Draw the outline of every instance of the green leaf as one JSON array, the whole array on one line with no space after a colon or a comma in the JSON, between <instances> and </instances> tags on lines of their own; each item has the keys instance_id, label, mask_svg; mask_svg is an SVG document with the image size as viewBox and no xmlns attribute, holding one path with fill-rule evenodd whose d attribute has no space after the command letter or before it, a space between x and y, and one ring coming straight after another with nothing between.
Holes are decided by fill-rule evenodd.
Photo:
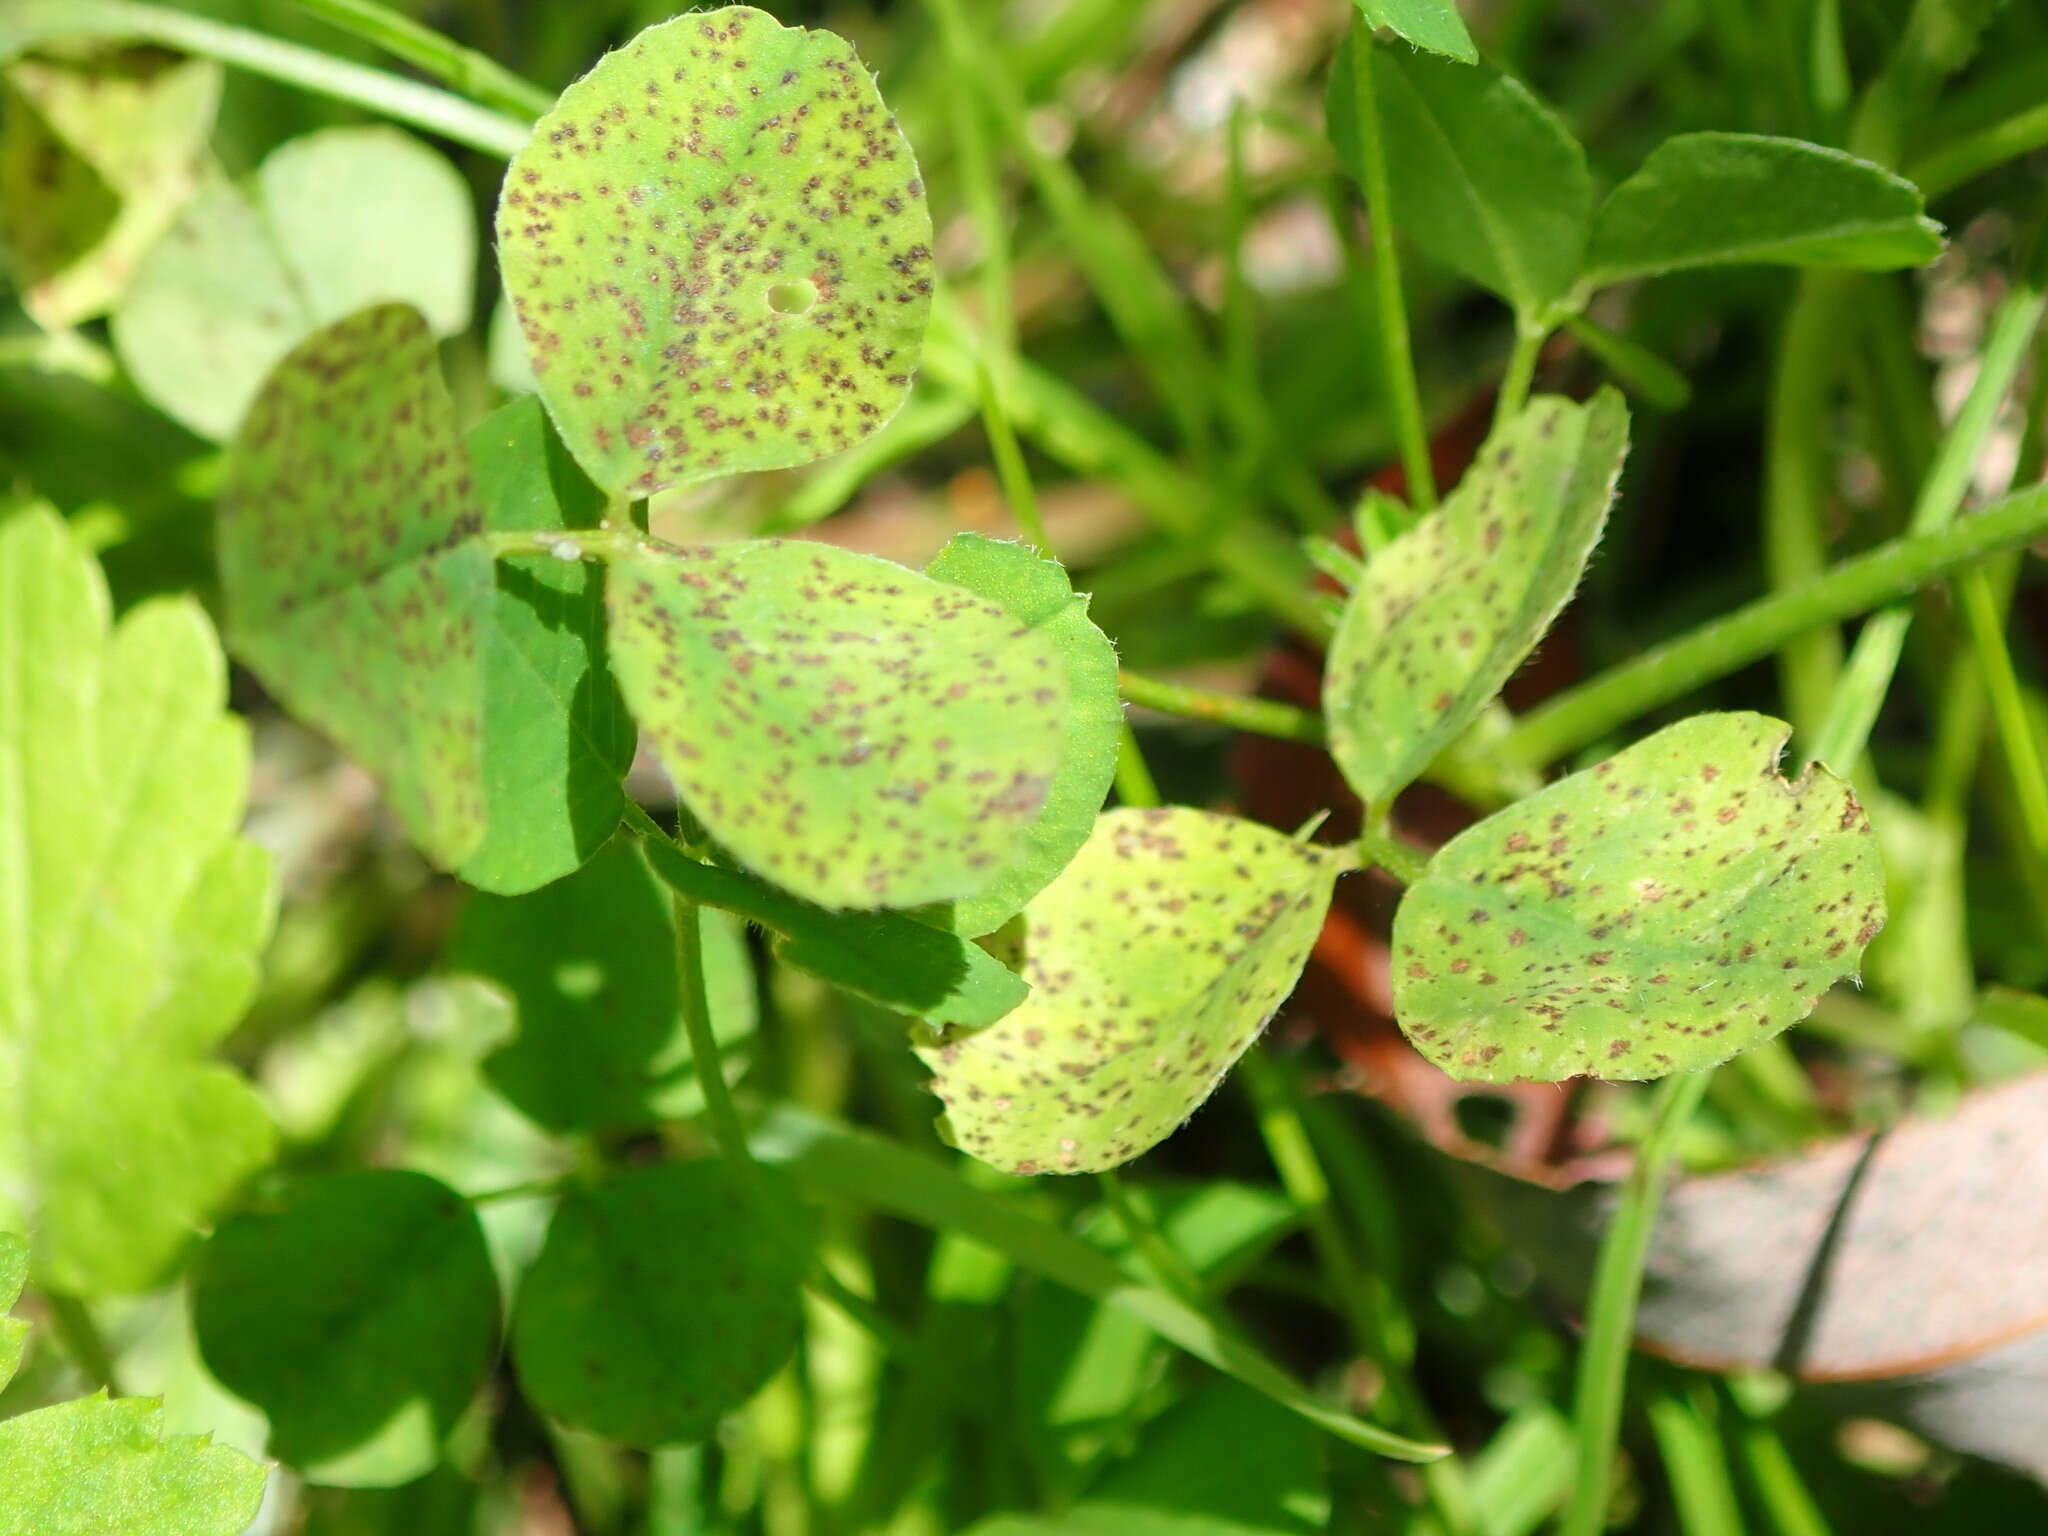
<instances>
[{"instance_id":1,"label":"green leaf","mask_svg":"<svg viewBox=\"0 0 2048 1536\"><path fill-rule=\"evenodd\" d=\"M693 902L738 914L777 933L776 958L856 995L939 1027L980 1028L1002 1017L1028 995L1027 985L981 947L898 913L833 912L808 904L753 876L697 862L666 842L650 840L643 847L652 869L663 882Z\"/></svg>"},{"instance_id":2,"label":"green leaf","mask_svg":"<svg viewBox=\"0 0 2048 1536\"><path fill-rule=\"evenodd\" d=\"M270 1451L313 1482L350 1486L394 1486L420 1476L438 1462L448 1432L475 1392L494 1355L498 1320L498 1288L475 1213L461 1197L433 1178L411 1171L367 1170L305 1181L292 1188L281 1208L236 1216L218 1228L196 1266L193 1282L193 1323L207 1366L223 1385L263 1409L271 1421Z\"/></svg>"},{"instance_id":3,"label":"green leaf","mask_svg":"<svg viewBox=\"0 0 2048 1536\"><path fill-rule=\"evenodd\" d=\"M1469 64L1475 64L1479 55L1453 0L1355 0L1367 26L1387 28L1415 46Z\"/></svg>"},{"instance_id":4,"label":"green leaf","mask_svg":"<svg viewBox=\"0 0 2048 1536\"><path fill-rule=\"evenodd\" d=\"M914 157L849 44L830 33L783 27L762 11L736 7L681 16L646 30L567 89L508 168L496 225L506 288L520 320L541 392L572 451L602 487L635 496L716 476L800 464L849 446L883 424L905 399L929 312L932 230Z\"/></svg>"},{"instance_id":5,"label":"green leaf","mask_svg":"<svg viewBox=\"0 0 2048 1536\"><path fill-rule=\"evenodd\" d=\"M233 1449L213 1446L205 1436L162 1436L162 1405L153 1399L110 1400L103 1394L0 1420L0 1536L238 1536L256 1516L266 1471ZM5 1387L19 1363L29 1324L3 1315L18 1301L27 1279L29 1248L23 1237L0 1231L0 1387Z\"/></svg>"},{"instance_id":6,"label":"green leaf","mask_svg":"<svg viewBox=\"0 0 2048 1536\"><path fill-rule=\"evenodd\" d=\"M1848 785L1818 765L1790 784L1775 769L1791 727L1758 714L1692 716L1468 829L1439 850L1397 911L1393 937L1395 1002L1400 1025L1425 1055L1458 1079L1553 1081L1577 1074L1640 1080L1709 1067L1771 1037L1808 1014L1826 988L1851 973L1885 918L1882 865L1867 819Z\"/></svg>"},{"instance_id":7,"label":"green leaf","mask_svg":"<svg viewBox=\"0 0 2048 1536\"><path fill-rule=\"evenodd\" d=\"M1395 222L1430 255L1509 301L1524 325L1542 325L1563 308L1579 274L1594 196L1584 152L1554 113L1518 81L1486 65L1474 66L1395 48L1376 48L1356 28L1344 42L1331 79L1327 113L1332 141L1354 178L1361 178L1360 124L1355 87L1355 49L1368 48L1381 129L1385 139Z\"/></svg>"},{"instance_id":8,"label":"green leaf","mask_svg":"<svg viewBox=\"0 0 2048 1536\"><path fill-rule=\"evenodd\" d=\"M445 157L394 127L331 128L290 141L269 154L247 190L216 180L191 201L165 238L152 248L111 322L115 347L136 386L152 403L200 435L223 440L233 434L273 365L313 331L378 301L406 302L423 311L435 335L454 335L469 326L477 238L468 187Z\"/></svg>"},{"instance_id":9,"label":"green leaf","mask_svg":"<svg viewBox=\"0 0 2048 1536\"><path fill-rule=\"evenodd\" d=\"M83 1296L151 1289L216 1206L271 1155L275 1136L260 1103L239 1074L201 1060L239 1018L252 992L272 913L269 857L239 836L250 755L244 724L226 712L226 666L203 612L189 599L147 601L112 628L102 575L53 513L35 509L0 524L0 850L0 1160L0 1223L35 1230L40 1272L55 1289Z\"/></svg>"},{"instance_id":10,"label":"green leaf","mask_svg":"<svg viewBox=\"0 0 2048 1536\"><path fill-rule=\"evenodd\" d=\"M513 1329L513 1352L524 1391L540 1410L580 1428L640 1447L701 1441L760 1388L793 1352L799 1331L802 1282L810 1261L810 1220L786 1176L772 1169L707 1160L636 1168L569 1195L555 1213L543 1250L521 1285Z\"/></svg>"},{"instance_id":11,"label":"green leaf","mask_svg":"<svg viewBox=\"0 0 2048 1536\"><path fill-rule=\"evenodd\" d=\"M381 779L406 828L436 862L491 890L526 890L577 867L615 828L632 735L603 666L598 626L601 578L544 555L497 559L476 535L488 528L530 528L589 514L590 505L550 458L538 414L515 403L477 429L478 464L464 450L427 327L415 310L393 304L360 312L304 341L273 372L233 448L220 508L219 545L231 643L287 708L329 734Z\"/></svg>"},{"instance_id":12,"label":"green leaf","mask_svg":"<svg viewBox=\"0 0 2048 1536\"><path fill-rule=\"evenodd\" d=\"M1675 135L1658 146L1635 172L1612 191L1594 217L1585 274L1588 285L1600 286L1639 276L1709 265L1760 263L1881 270L1924 264L1942 251L1941 227L1925 216L1921 193L1911 182L1840 150L1789 139L1723 131Z\"/></svg>"},{"instance_id":13,"label":"green leaf","mask_svg":"<svg viewBox=\"0 0 2048 1536\"><path fill-rule=\"evenodd\" d=\"M0 244L23 305L41 324L56 329L103 314L127 286L137 265L196 190L221 91L223 71L212 61L183 59L151 49L109 48L76 58L26 58L7 65L0 88Z\"/></svg>"},{"instance_id":14,"label":"green leaf","mask_svg":"<svg viewBox=\"0 0 2048 1536\"><path fill-rule=\"evenodd\" d=\"M450 967L483 976L499 985L517 1005L518 1036L487 1059L484 1070L497 1090L537 1123L558 1132L638 1128L689 1115L699 1100L692 1059L680 1013L671 948L670 902L630 838L613 841L579 871L529 894L514 897L476 896L468 904L447 957ZM714 1033L727 1046L751 1034L757 1021L754 982L741 924L715 908L705 918L704 959Z\"/></svg>"},{"instance_id":15,"label":"green leaf","mask_svg":"<svg viewBox=\"0 0 2048 1536\"><path fill-rule=\"evenodd\" d=\"M1027 908L1019 947L1032 994L1001 1022L967 1036L920 1046L954 1142L980 1160L1018 1174L1094 1172L1127 1162L1172 1134L1206 1099L1289 993L1320 930L1341 860L1250 822L1183 808L1105 813L1079 855Z\"/></svg>"},{"instance_id":16,"label":"green leaf","mask_svg":"<svg viewBox=\"0 0 2048 1536\"><path fill-rule=\"evenodd\" d=\"M654 549L612 566L608 594L613 661L622 690L693 815L738 863L817 905L860 909L916 907L980 895L1024 850L1064 756L1068 688L1055 641L994 603L878 558L815 542L750 541L699 549Z\"/></svg>"},{"instance_id":17,"label":"green leaf","mask_svg":"<svg viewBox=\"0 0 2048 1536\"><path fill-rule=\"evenodd\" d=\"M996 602L1014 618L1040 632L1056 653L1064 670L1068 697L1062 761L1046 793L1043 813L1021 834L1019 854L978 894L939 914L953 931L970 936L991 933L1008 921L1070 861L1086 840L1113 781L1123 724L1116 655L1110 640L1088 619L1089 598L1074 593L1063 567L1022 545L968 533L956 535L925 569L927 575Z\"/></svg>"},{"instance_id":18,"label":"green leaf","mask_svg":"<svg viewBox=\"0 0 2048 1536\"><path fill-rule=\"evenodd\" d=\"M1573 592L1604 525L1627 447L1628 413L1616 392L1604 389L1587 405L1541 396L1492 436L1458 486L1439 508L1372 558L1344 610L1326 667L1323 703L1335 757L1351 785L1370 805L1383 806L1476 719L1539 641Z\"/></svg>"}]
</instances>

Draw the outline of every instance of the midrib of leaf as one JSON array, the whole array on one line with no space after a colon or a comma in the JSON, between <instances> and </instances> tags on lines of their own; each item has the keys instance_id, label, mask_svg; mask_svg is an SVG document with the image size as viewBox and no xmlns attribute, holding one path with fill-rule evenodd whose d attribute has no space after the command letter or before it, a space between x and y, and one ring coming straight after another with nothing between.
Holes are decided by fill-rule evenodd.
<instances>
[{"instance_id":1,"label":"midrib of leaf","mask_svg":"<svg viewBox=\"0 0 2048 1536\"><path fill-rule=\"evenodd\" d=\"M1831 225L1809 229L1798 234L1775 239L1754 241L1738 246L1719 246L1708 256L1689 256L1677 263L1671 270L1708 265L1729 265L1766 262L1776 253L1796 250L1823 240L1836 240L1863 234L1901 233L1896 220L1849 219ZM1596 287L1641 272L1665 269L1663 262L1653 263L1648 269L1635 262L1605 262L1591 269L1584 280L1588 286Z\"/></svg>"},{"instance_id":2,"label":"midrib of leaf","mask_svg":"<svg viewBox=\"0 0 2048 1536\"><path fill-rule=\"evenodd\" d=\"M1506 274L1531 296L1526 301L1533 305L1535 285L1514 255L1512 247L1505 239L1501 224L1492 216L1484 198L1469 190L1465 198L1474 211L1475 218ZM1465 175L1468 189L1474 185L1470 164L1457 148L1455 142L1445 130L1437 112L1426 96L1404 80L1403 87L1421 106L1423 116L1429 128ZM1519 292L1510 296L1510 302L1520 319L1534 318L1525 308L1524 294Z\"/></svg>"}]
</instances>

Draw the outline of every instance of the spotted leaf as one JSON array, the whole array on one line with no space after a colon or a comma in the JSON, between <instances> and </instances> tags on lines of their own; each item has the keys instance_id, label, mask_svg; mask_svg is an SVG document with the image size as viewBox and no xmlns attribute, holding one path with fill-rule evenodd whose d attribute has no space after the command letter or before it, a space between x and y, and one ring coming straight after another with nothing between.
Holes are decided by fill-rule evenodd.
<instances>
[{"instance_id":1,"label":"spotted leaf","mask_svg":"<svg viewBox=\"0 0 2048 1536\"><path fill-rule=\"evenodd\" d=\"M720 475L802 464L867 437L904 401L931 303L931 224L915 159L849 44L830 33L783 27L758 9L735 7L681 16L645 31L566 90L507 171L497 219L502 267L540 390L568 445L601 486L635 496Z\"/></svg>"},{"instance_id":2,"label":"spotted leaf","mask_svg":"<svg viewBox=\"0 0 2048 1536\"><path fill-rule=\"evenodd\" d=\"M871 556L809 542L752 541L698 549L654 548L613 568L609 588L610 635L620 686L694 815L737 862L811 902L837 908L903 908L974 897L1016 857L1062 763L1068 689L1058 653L1044 633L987 599Z\"/></svg>"},{"instance_id":3,"label":"spotted leaf","mask_svg":"<svg viewBox=\"0 0 2048 1536\"><path fill-rule=\"evenodd\" d=\"M1882 864L1867 818L1849 786L1818 765L1790 783L1775 768L1790 727L1764 716L1735 712L1689 718L1473 826L1438 851L1397 912L1394 933L1395 1011L1404 1030L1425 1055L1459 1079L1555 1081L1576 1074L1640 1080L1711 1066L1769 1038L1808 1014L1823 991L1854 969L1885 917Z\"/></svg>"},{"instance_id":4,"label":"spotted leaf","mask_svg":"<svg viewBox=\"0 0 2048 1536\"><path fill-rule=\"evenodd\" d=\"M919 1045L957 1145L981 1160L1015 1173L1100 1171L1129 1161L1167 1137L1207 1098L1291 990L1321 926L1336 876L1345 867L1336 856L1249 822L1185 808L1106 812L1078 856L1026 909L1021 945L1022 973L1034 990L1016 1010L985 1030Z\"/></svg>"},{"instance_id":5,"label":"spotted leaf","mask_svg":"<svg viewBox=\"0 0 2048 1536\"><path fill-rule=\"evenodd\" d=\"M1063 726L1064 751L1040 815L1023 833L1018 856L979 894L942 912L944 925L969 936L992 932L1013 916L1068 863L1085 841L1113 780L1123 724L1116 656L1112 644L1088 617L1089 598L1074 593L1063 568L1026 547L973 534L956 535L927 568L927 574L985 597L1043 633L1059 655L1070 698Z\"/></svg>"},{"instance_id":6,"label":"spotted leaf","mask_svg":"<svg viewBox=\"0 0 2048 1536\"><path fill-rule=\"evenodd\" d=\"M596 497L575 492L572 466L547 461L544 425L529 405L508 407L477 430L482 478L459 435L426 322L406 305L369 308L312 335L273 371L234 446L220 512L219 547L231 645L290 710L329 734L380 778L407 829L432 858L489 890L524 891L577 867L616 827L620 776L633 738L602 661L596 574L540 556L495 561L478 534L490 527L531 529L589 514Z\"/></svg>"},{"instance_id":7,"label":"spotted leaf","mask_svg":"<svg viewBox=\"0 0 2048 1536\"><path fill-rule=\"evenodd\" d=\"M1423 771L1438 753L1470 725L1535 646L1572 593L1603 527L1627 444L1627 414L1618 394L1605 389L1585 406L1554 397L1539 398L1491 438L1466 476L1440 508L1372 558L1343 613L1326 672L1324 698L1333 754L1352 786L1370 803L1384 802Z\"/></svg>"}]
</instances>

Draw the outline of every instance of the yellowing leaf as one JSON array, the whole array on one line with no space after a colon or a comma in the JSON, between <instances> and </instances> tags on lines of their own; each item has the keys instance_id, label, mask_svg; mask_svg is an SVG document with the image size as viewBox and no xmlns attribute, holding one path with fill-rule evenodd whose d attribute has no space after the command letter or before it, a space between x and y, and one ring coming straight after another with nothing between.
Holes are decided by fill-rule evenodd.
<instances>
[{"instance_id":1,"label":"yellowing leaf","mask_svg":"<svg viewBox=\"0 0 2048 1536\"><path fill-rule=\"evenodd\" d=\"M1397 911L1393 935L1395 1004L1399 1023L1422 1052L1456 1078L1555 1080L1577 1074L1641 1080L1712 1066L1778 1033L1809 1013L1827 987L1851 973L1885 918L1882 867L1869 823L1849 786L1818 765L1795 783L1780 778L1775 765L1791 727L1762 715L1695 715L1469 828L1439 850Z\"/></svg>"},{"instance_id":2,"label":"yellowing leaf","mask_svg":"<svg viewBox=\"0 0 2048 1536\"><path fill-rule=\"evenodd\" d=\"M203 613L189 600L153 600L111 627L101 574L52 513L31 510L0 525L0 1224L27 1223L35 1231L39 1269L56 1289L89 1296L155 1286L203 1220L272 1152L273 1129L241 1077L202 1058L238 1019L253 989L272 910L269 859L239 834L248 768L246 729L225 710L226 667Z\"/></svg>"},{"instance_id":3,"label":"yellowing leaf","mask_svg":"<svg viewBox=\"0 0 2048 1536\"><path fill-rule=\"evenodd\" d=\"M1341 863L1335 856L1249 822L1184 808L1106 812L1076 859L1026 908L1019 952L1031 994L1002 1020L979 1031L920 1046L955 1142L976 1157L1015 1174L1093 1172L1129 1161L1168 1136L1206 1099L1290 992L1320 928Z\"/></svg>"},{"instance_id":4,"label":"yellowing leaf","mask_svg":"<svg viewBox=\"0 0 2048 1536\"><path fill-rule=\"evenodd\" d=\"M734 7L679 16L645 31L566 90L508 169L497 218L502 266L540 390L569 447L602 487L637 496L719 475L805 463L869 436L903 403L930 307L931 226L915 158L848 43L826 32L783 27L761 10Z\"/></svg>"}]
</instances>

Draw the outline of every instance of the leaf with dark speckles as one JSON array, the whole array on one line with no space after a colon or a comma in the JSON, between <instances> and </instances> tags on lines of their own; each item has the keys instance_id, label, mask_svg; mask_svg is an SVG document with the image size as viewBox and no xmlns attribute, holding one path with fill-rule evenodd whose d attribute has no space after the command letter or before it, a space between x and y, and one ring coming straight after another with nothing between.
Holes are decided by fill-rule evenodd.
<instances>
[{"instance_id":1,"label":"leaf with dark speckles","mask_svg":"<svg viewBox=\"0 0 2048 1536\"><path fill-rule=\"evenodd\" d=\"M1123 722L1116 653L1108 638L1088 619L1089 598L1074 593L1063 568L1024 546L970 533L956 535L928 566L926 574L999 603L1018 620L1042 632L1061 660L1068 686L1064 756L1046 794L1044 810L1022 835L1019 855L980 893L934 914L951 930L970 936L991 933L1013 916L1071 860L1086 840L1113 781Z\"/></svg>"},{"instance_id":2,"label":"leaf with dark speckles","mask_svg":"<svg viewBox=\"0 0 2048 1536\"><path fill-rule=\"evenodd\" d=\"M601 486L637 496L719 475L801 464L847 447L875 431L902 405L921 345L931 299L932 229L915 158L849 44L830 33L785 27L758 9L734 7L680 16L646 30L567 89L507 170L497 218L502 268L541 391L569 446Z\"/></svg>"},{"instance_id":3,"label":"leaf with dark speckles","mask_svg":"<svg viewBox=\"0 0 2048 1536\"><path fill-rule=\"evenodd\" d=\"M1062 659L1049 637L987 599L872 556L809 542L753 541L706 548L648 550L611 568L608 590L612 655L620 686L691 812L736 862L815 904L840 909L908 908L978 896L1019 855L1063 760L1069 693Z\"/></svg>"},{"instance_id":4,"label":"leaf with dark speckles","mask_svg":"<svg viewBox=\"0 0 2048 1536\"><path fill-rule=\"evenodd\" d=\"M982 1161L1018 1174L1093 1172L1126 1163L1170 1135L1206 1099L1288 995L1321 928L1336 876L1346 866L1336 856L1247 821L1185 808L1108 811L1074 861L1027 907L1020 947L1031 996L998 1024L955 1040L919 1045L956 1144Z\"/></svg>"},{"instance_id":5,"label":"leaf with dark speckles","mask_svg":"<svg viewBox=\"0 0 2048 1536\"><path fill-rule=\"evenodd\" d=\"M1411 781L1474 720L1528 655L1568 600L1602 531L1627 446L1628 414L1618 394L1604 389L1587 405L1541 396L1489 440L1460 484L1440 508L1371 559L1341 618L1325 677L1324 700L1333 754L1355 790L1370 803L1382 804Z\"/></svg>"},{"instance_id":6,"label":"leaf with dark speckles","mask_svg":"<svg viewBox=\"0 0 2048 1536\"><path fill-rule=\"evenodd\" d=\"M366 310L314 334L273 371L234 445L220 511L219 547L230 638L238 653L293 712L328 733L381 779L406 828L436 862L491 890L526 890L576 868L615 828L622 771L633 736L601 661L599 577L544 556L498 561L475 535L488 527L529 528L587 515L593 500L577 494L571 466L547 464L543 424L530 406L512 405L478 429L487 473L482 480L459 436L430 333L416 310L394 304Z\"/></svg>"},{"instance_id":7,"label":"leaf with dark speckles","mask_svg":"<svg viewBox=\"0 0 2048 1536\"><path fill-rule=\"evenodd\" d=\"M1885 919L1882 866L1868 820L1849 785L1817 765L1796 783L1781 779L1775 766L1791 727L1762 715L1732 712L1690 717L1468 829L1439 850L1397 911L1393 937L1394 996L1399 1023L1423 1053L1458 1079L1554 1081L1576 1074L1642 1080L1711 1066L1772 1037L1809 1013L1825 989L1851 974Z\"/></svg>"},{"instance_id":8,"label":"leaf with dark speckles","mask_svg":"<svg viewBox=\"0 0 2048 1536\"><path fill-rule=\"evenodd\" d=\"M542 1251L520 1287L511 1347L522 1386L537 1408L572 1425L639 1447L695 1442L711 1436L722 1417L752 1396L794 1351L801 1321L801 1287L811 1253L810 1219L787 1175L773 1168L706 1160L635 1168L569 1194L555 1213Z\"/></svg>"},{"instance_id":9,"label":"leaf with dark speckles","mask_svg":"<svg viewBox=\"0 0 2048 1536\"><path fill-rule=\"evenodd\" d=\"M697 862L666 842L649 840L645 848L650 866L667 885L692 901L738 914L775 932L777 958L855 995L941 1028L979 1029L1001 1018L1029 993L1026 984L981 947L895 912L833 912L804 902L752 875Z\"/></svg>"}]
</instances>

